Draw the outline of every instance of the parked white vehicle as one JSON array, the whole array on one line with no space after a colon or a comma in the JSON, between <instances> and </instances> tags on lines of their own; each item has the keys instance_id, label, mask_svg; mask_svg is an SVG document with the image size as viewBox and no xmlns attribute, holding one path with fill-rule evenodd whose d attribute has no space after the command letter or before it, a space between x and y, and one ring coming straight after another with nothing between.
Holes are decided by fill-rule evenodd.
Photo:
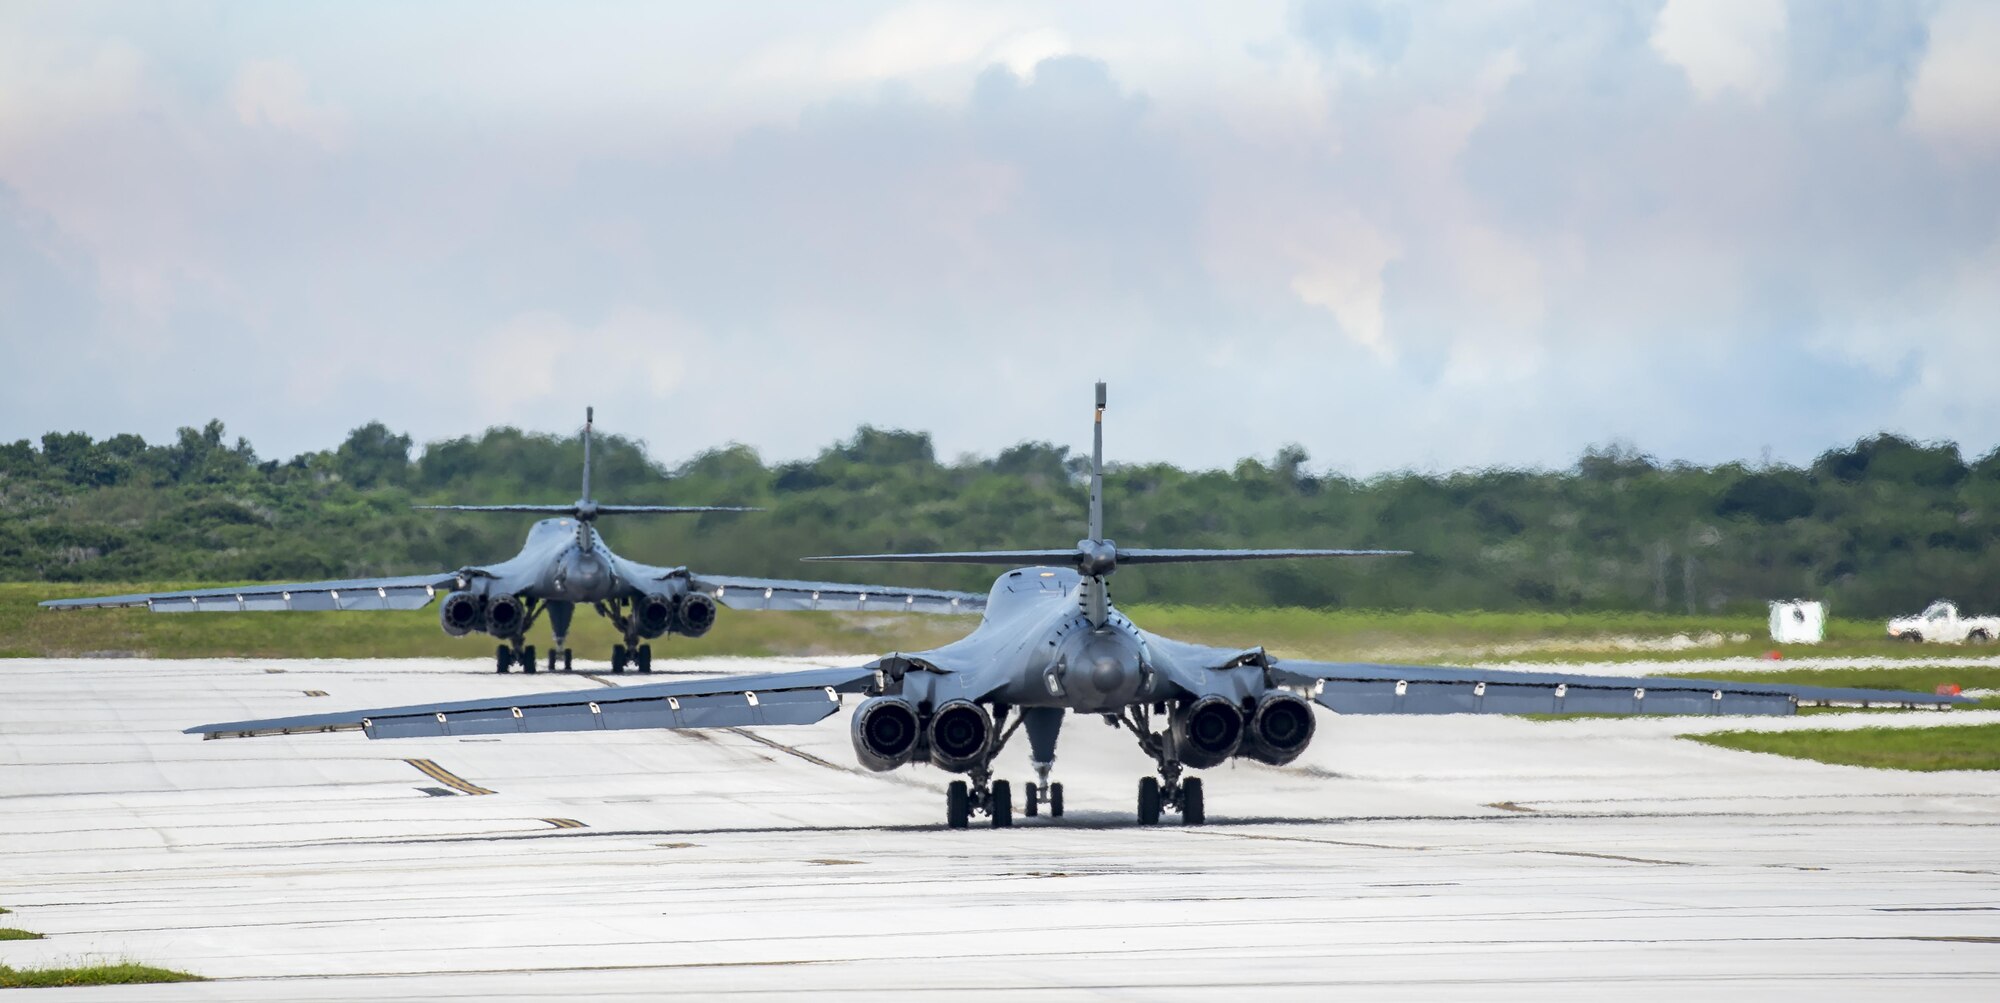
<instances>
[{"instance_id":1,"label":"parked white vehicle","mask_svg":"<svg viewBox=\"0 0 2000 1003\"><path fill-rule=\"evenodd\" d=\"M1915 642L1970 643L1989 643L2000 637L2000 616L1961 617L1955 604L1947 601L1936 601L1917 616L1895 618L1888 621L1887 630L1891 638Z\"/></svg>"}]
</instances>

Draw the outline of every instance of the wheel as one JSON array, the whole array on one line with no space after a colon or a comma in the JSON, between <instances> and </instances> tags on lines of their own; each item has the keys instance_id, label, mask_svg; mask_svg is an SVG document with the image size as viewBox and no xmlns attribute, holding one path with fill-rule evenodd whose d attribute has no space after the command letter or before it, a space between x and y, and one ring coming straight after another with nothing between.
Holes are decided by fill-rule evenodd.
<instances>
[{"instance_id":1,"label":"wheel","mask_svg":"<svg viewBox=\"0 0 2000 1003\"><path fill-rule=\"evenodd\" d=\"M550 672L557 672L557 665L559 649L555 648L551 648L548 654L546 669Z\"/></svg>"},{"instance_id":2,"label":"wheel","mask_svg":"<svg viewBox=\"0 0 2000 1003\"><path fill-rule=\"evenodd\" d=\"M1182 788L1182 824L1187 826L1202 825L1205 821L1205 811L1202 779L1192 777L1184 782Z\"/></svg>"},{"instance_id":3,"label":"wheel","mask_svg":"<svg viewBox=\"0 0 2000 1003\"><path fill-rule=\"evenodd\" d=\"M947 790L947 823L950 828L963 829L968 827L970 812L969 791L965 781L952 781Z\"/></svg>"},{"instance_id":4,"label":"wheel","mask_svg":"<svg viewBox=\"0 0 2000 1003\"><path fill-rule=\"evenodd\" d=\"M1025 785L1023 808L1024 815L1028 817L1036 817L1039 811L1038 798L1041 792L1037 784L1031 782Z\"/></svg>"},{"instance_id":5,"label":"wheel","mask_svg":"<svg viewBox=\"0 0 2000 1003\"><path fill-rule=\"evenodd\" d=\"M519 659L525 673L534 674L539 666L536 650L534 646L525 646Z\"/></svg>"},{"instance_id":6,"label":"wheel","mask_svg":"<svg viewBox=\"0 0 2000 1003\"><path fill-rule=\"evenodd\" d=\"M1048 798L1050 810L1049 814L1053 817L1060 817L1064 815L1063 785L1059 782L1048 785Z\"/></svg>"},{"instance_id":7,"label":"wheel","mask_svg":"<svg viewBox=\"0 0 2000 1003\"><path fill-rule=\"evenodd\" d=\"M565 647L562 651L562 670L567 672L573 671L573 658L572 651Z\"/></svg>"},{"instance_id":8,"label":"wheel","mask_svg":"<svg viewBox=\"0 0 2000 1003\"><path fill-rule=\"evenodd\" d=\"M995 780L990 785L989 810L994 828L1011 827L1013 818L1010 783L1005 780Z\"/></svg>"},{"instance_id":9,"label":"wheel","mask_svg":"<svg viewBox=\"0 0 2000 1003\"><path fill-rule=\"evenodd\" d=\"M1139 784L1138 795L1138 823L1144 827L1158 824L1161 813L1161 794L1159 782L1155 777L1143 777Z\"/></svg>"},{"instance_id":10,"label":"wheel","mask_svg":"<svg viewBox=\"0 0 2000 1003\"><path fill-rule=\"evenodd\" d=\"M512 651L507 645L501 645L496 647L496 673L508 673L512 663Z\"/></svg>"},{"instance_id":11,"label":"wheel","mask_svg":"<svg viewBox=\"0 0 2000 1003\"><path fill-rule=\"evenodd\" d=\"M650 673L652 669L652 652L649 644L638 646L635 660L639 673Z\"/></svg>"},{"instance_id":12,"label":"wheel","mask_svg":"<svg viewBox=\"0 0 2000 1003\"><path fill-rule=\"evenodd\" d=\"M627 663L627 653L623 644L614 644L612 649L611 662L613 673L623 673Z\"/></svg>"}]
</instances>

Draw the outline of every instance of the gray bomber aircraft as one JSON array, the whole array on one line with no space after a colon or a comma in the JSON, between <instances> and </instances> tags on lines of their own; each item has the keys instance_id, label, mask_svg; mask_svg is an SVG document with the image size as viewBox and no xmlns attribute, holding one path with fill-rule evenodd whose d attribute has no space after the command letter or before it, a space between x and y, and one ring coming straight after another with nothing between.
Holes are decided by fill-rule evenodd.
<instances>
[{"instance_id":1,"label":"gray bomber aircraft","mask_svg":"<svg viewBox=\"0 0 2000 1003\"><path fill-rule=\"evenodd\" d=\"M848 730L859 763L878 772L923 762L968 777L947 786L946 824L963 829L975 813L987 815L995 827L1013 824L1010 782L992 777L993 760L1016 732L1025 729L1037 780L1024 788L1024 813L1063 814L1063 785L1048 780L1066 714L1093 715L1130 731L1159 772L1138 782L1138 822L1156 825L1165 810L1191 825L1206 821L1202 780L1185 774L1241 758L1280 767L1299 757L1315 734L1314 704L1337 714L1553 713L1670 714L1793 714L1800 705L1941 706L1969 701L1944 695L1661 677L1619 677L1279 659L1258 648L1217 648L1177 641L1140 629L1110 602L1108 579L1122 565L1311 557L1386 556L1405 552L1337 550L1163 550L1120 547L1102 533L1102 422L1105 386L1098 384L1088 537L1071 549L997 552L860 555L811 559L1024 565L1002 573L991 588L982 622L969 636L937 649L885 656L863 665L201 725L186 732L216 738L360 730L373 739L648 728L684 729L815 723L838 711L846 694L860 697Z\"/></svg>"},{"instance_id":2,"label":"gray bomber aircraft","mask_svg":"<svg viewBox=\"0 0 2000 1003\"><path fill-rule=\"evenodd\" d=\"M143 606L154 612L323 611L418 609L442 595L440 627L452 637L482 632L500 639L494 659L498 673L519 665L528 674L537 671L537 653L524 639L539 617L547 614L553 637L546 667L571 671L574 657L566 642L576 607L585 604L612 622L624 637L611 651L612 671L652 671L651 640L666 635L701 637L715 623L718 604L735 609L968 613L983 610L984 598L971 593L699 574L682 567L652 567L616 555L594 528L600 516L757 511L742 507L605 505L592 499L590 457L594 408L589 408L583 431L583 473L580 499L568 505L509 504L417 506L430 510L540 514L550 516L534 523L519 554L503 562L426 575L232 587L48 601L39 604L52 610Z\"/></svg>"}]
</instances>

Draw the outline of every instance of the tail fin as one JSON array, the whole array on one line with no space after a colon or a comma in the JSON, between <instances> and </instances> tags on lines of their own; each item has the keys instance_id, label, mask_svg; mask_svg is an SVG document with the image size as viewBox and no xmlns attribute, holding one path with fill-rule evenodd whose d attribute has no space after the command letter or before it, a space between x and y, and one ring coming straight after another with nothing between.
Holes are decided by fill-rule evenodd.
<instances>
[{"instance_id":1,"label":"tail fin","mask_svg":"<svg viewBox=\"0 0 2000 1003\"><path fill-rule=\"evenodd\" d=\"M1103 497L1103 417L1107 402L1107 384L1100 380L1095 387L1095 401L1088 526L1088 538L1093 541L1104 540L1102 501Z\"/></svg>"},{"instance_id":2,"label":"tail fin","mask_svg":"<svg viewBox=\"0 0 2000 1003\"><path fill-rule=\"evenodd\" d=\"M1212 550L1202 549L1126 549L1104 538L1103 515L1103 417L1107 401L1107 385L1100 381L1096 386L1088 526L1089 536L1072 549L877 554L806 557L805 561L860 561L879 562L1073 566L1087 578L1103 578L1122 564L1203 563L1212 562L1299 558L1407 556L1410 550L1280 549Z\"/></svg>"},{"instance_id":3,"label":"tail fin","mask_svg":"<svg viewBox=\"0 0 2000 1003\"><path fill-rule=\"evenodd\" d=\"M590 522L600 515L623 514L682 514L720 512L753 512L762 510L754 507L715 506L598 505L592 500L591 485L594 410L594 406L586 408L586 423L583 430L584 458L580 499L570 505L507 504L489 505L420 505L413 508L424 510L525 513L570 516L584 522Z\"/></svg>"},{"instance_id":4,"label":"tail fin","mask_svg":"<svg viewBox=\"0 0 2000 1003\"><path fill-rule=\"evenodd\" d=\"M582 434L584 458L582 474L582 485L579 506L588 506L591 502L591 482L592 464L591 453L594 416L594 406L588 406L586 410L586 422Z\"/></svg>"}]
</instances>

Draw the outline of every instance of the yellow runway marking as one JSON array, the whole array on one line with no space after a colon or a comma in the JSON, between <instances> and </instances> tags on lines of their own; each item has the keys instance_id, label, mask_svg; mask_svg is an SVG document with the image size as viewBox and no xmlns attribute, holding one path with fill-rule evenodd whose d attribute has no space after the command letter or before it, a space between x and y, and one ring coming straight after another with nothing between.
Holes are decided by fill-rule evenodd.
<instances>
[{"instance_id":1,"label":"yellow runway marking","mask_svg":"<svg viewBox=\"0 0 2000 1003\"><path fill-rule=\"evenodd\" d=\"M303 694L309 697L323 697L328 696L328 692L321 690L305 690Z\"/></svg>"},{"instance_id":2,"label":"yellow runway marking","mask_svg":"<svg viewBox=\"0 0 2000 1003\"><path fill-rule=\"evenodd\" d=\"M404 759L406 763L416 768L441 784L468 795L490 795L496 792L473 784L451 773L429 759Z\"/></svg>"},{"instance_id":3,"label":"yellow runway marking","mask_svg":"<svg viewBox=\"0 0 2000 1003\"><path fill-rule=\"evenodd\" d=\"M569 829L586 828L586 824L574 819L560 818L544 818L540 821L548 823L559 829Z\"/></svg>"}]
</instances>

